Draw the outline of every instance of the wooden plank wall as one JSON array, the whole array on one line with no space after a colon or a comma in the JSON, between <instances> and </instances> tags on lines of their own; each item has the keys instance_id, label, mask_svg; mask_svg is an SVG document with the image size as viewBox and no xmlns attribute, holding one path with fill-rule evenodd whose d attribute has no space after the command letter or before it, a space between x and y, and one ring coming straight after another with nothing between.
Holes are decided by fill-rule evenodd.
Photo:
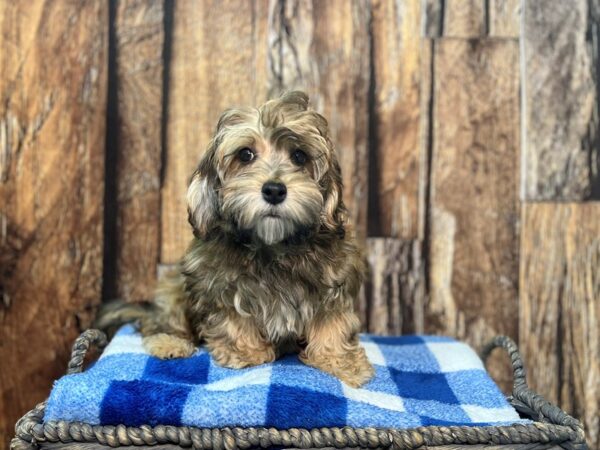
<instances>
[{"instance_id":1,"label":"wooden plank wall","mask_svg":"<svg viewBox=\"0 0 600 450\"><path fill-rule=\"evenodd\" d=\"M191 236L184 203L187 181L202 154L221 110L232 105L255 105L285 89L302 88L310 94L313 106L329 118L345 181L344 198L368 255L370 275L357 306L365 330L377 333L446 333L480 346L495 333L507 334L520 343L534 389L584 420L592 449L600 447L600 305L600 149L597 93L600 9L590 0L530 0L216 0L177 2L170 0L112 0L108 3L34 1L27 4L5 2L0 5L0 94L0 362L0 449L9 439L15 419L47 394L52 379L62 373L73 337L87 326L98 302L118 297L133 301L151 298L159 267L177 262ZM507 361L496 354L489 369L505 390L511 382Z\"/></svg>"},{"instance_id":2,"label":"wooden plank wall","mask_svg":"<svg viewBox=\"0 0 600 450\"><path fill-rule=\"evenodd\" d=\"M48 2L35 0L27 3L0 2L0 91L2 100L0 104L0 395L0 446L6 445L12 436L15 419L47 395L53 379L64 373L71 345L81 329L90 325L95 306L99 304L102 284L104 167L104 146L107 91L108 13L107 3L74 1Z\"/></svg>"},{"instance_id":3,"label":"wooden plank wall","mask_svg":"<svg viewBox=\"0 0 600 450\"><path fill-rule=\"evenodd\" d=\"M520 268L520 305L519 342L530 368L530 379L533 386L563 408L582 418L592 449L600 446L600 267L600 150L598 138L598 72L600 11L597 3L581 0L565 3L558 0L549 0L542 3L528 0L523 3L522 70L525 87L523 94L523 138L521 182L522 208L522 230Z\"/></svg>"}]
</instances>

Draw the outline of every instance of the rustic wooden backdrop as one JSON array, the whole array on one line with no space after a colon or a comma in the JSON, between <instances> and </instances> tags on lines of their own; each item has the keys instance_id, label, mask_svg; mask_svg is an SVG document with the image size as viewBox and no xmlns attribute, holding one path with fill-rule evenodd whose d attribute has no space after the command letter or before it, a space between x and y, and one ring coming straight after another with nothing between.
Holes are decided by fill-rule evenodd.
<instances>
[{"instance_id":1,"label":"rustic wooden backdrop","mask_svg":"<svg viewBox=\"0 0 600 450\"><path fill-rule=\"evenodd\" d=\"M369 254L371 277L358 306L366 330L378 333L446 333L479 345L501 332L517 339L526 359L531 384L546 397L583 420L592 446L598 446L600 429L600 179L598 73L600 7L597 0L230 0L0 1L0 11L0 447L8 442L15 419L47 395L52 380L63 373L72 340L88 325L100 301L118 296L133 301L151 297L159 266L177 261L190 237L184 205L186 182L203 151L220 110L232 105L259 103L284 89L302 88L310 92L314 107L329 117L345 178L344 196ZM497 357L491 370L504 387L510 383L506 364Z\"/></svg>"}]
</instances>

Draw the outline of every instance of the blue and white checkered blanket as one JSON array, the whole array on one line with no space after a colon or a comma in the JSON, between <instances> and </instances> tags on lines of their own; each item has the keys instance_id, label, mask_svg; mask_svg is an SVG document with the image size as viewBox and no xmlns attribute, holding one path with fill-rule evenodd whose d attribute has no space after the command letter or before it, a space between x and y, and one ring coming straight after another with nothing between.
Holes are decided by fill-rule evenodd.
<instances>
[{"instance_id":1,"label":"blue and white checkered blanket","mask_svg":"<svg viewBox=\"0 0 600 450\"><path fill-rule=\"evenodd\" d=\"M487 374L479 358L468 346L445 337L421 336L386 337L363 335L360 340L376 370L376 376L360 389L350 388L332 376L301 363L296 356L288 356L273 363L240 370L222 368L216 365L205 349L201 348L189 359L161 360L148 355L143 347L141 338L131 326L125 326L116 335L97 362L84 373L64 376L55 383L46 408L45 421L56 420L80 421L92 424L139 426L143 424L184 425L212 428L230 426L250 427L303 428L342 426L407 428L425 425L461 425L510 424L522 421Z\"/></svg>"}]
</instances>

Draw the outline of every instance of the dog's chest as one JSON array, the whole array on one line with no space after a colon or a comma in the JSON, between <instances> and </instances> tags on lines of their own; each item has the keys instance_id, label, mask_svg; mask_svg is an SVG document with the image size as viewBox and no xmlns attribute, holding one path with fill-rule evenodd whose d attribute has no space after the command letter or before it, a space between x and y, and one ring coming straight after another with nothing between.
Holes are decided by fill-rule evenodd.
<instances>
[{"instance_id":1,"label":"dog's chest","mask_svg":"<svg viewBox=\"0 0 600 450\"><path fill-rule=\"evenodd\" d=\"M235 307L239 314L251 314L270 341L276 342L290 338L298 338L304 334L305 326L313 317L318 299L318 288L295 273L286 272L276 268L266 273L262 273L255 277L247 277L238 286L238 294L236 298Z\"/></svg>"}]
</instances>

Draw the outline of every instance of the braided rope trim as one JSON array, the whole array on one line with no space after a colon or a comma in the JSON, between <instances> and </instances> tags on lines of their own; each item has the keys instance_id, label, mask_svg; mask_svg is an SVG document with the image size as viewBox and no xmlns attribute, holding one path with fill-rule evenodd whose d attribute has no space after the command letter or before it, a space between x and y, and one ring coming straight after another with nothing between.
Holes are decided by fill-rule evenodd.
<instances>
[{"instance_id":1,"label":"braided rope trim","mask_svg":"<svg viewBox=\"0 0 600 450\"><path fill-rule=\"evenodd\" d=\"M570 448L582 448L581 435L569 427L543 423L528 425L518 424L511 426L468 427L462 426L450 427L432 426L403 430L389 429L338 427L329 428L280 430L272 428L224 428L216 429L168 426L145 426L137 427L89 425L85 423L61 421L42 423L45 403L41 403L17 424L18 435L10 446L15 450L35 449L40 442L95 442L112 447L134 445L157 445L169 443L196 449L225 450L246 449L254 447L266 448L271 446L304 448L343 447L416 449L424 446L486 444L502 445L515 444L557 444L568 443Z\"/></svg>"},{"instance_id":2,"label":"braided rope trim","mask_svg":"<svg viewBox=\"0 0 600 450\"><path fill-rule=\"evenodd\" d=\"M510 356L515 374L513 397L522 409L533 412L542 421L529 424L516 424L509 426L430 426L411 429L388 429L340 427L307 429L293 428L286 430L271 428L219 428L215 429L188 427L142 425L138 427L92 425L79 422L57 421L43 422L45 403L40 403L16 423L16 436L11 443L11 450L33 450L38 448L40 443L92 442L113 447L135 445L149 445L172 444L196 449L223 450L276 447L315 448L335 447L386 448L402 450L415 449L426 446L487 444L494 445L525 445L530 444L559 445L569 450L587 450L583 429L578 421L527 388L525 371L515 343L507 337L500 336L494 339L483 351L484 360L494 348L503 347ZM87 330L76 340L68 368L69 374L82 372L84 357L91 344L106 345L106 335L96 330Z\"/></svg>"},{"instance_id":3,"label":"braided rope trim","mask_svg":"<svg viewBox=\"0 0 600 450\"><path fill-rule=\"evenodd\" d=\"M482 358L485 362L493 350L497 348L502 348L508 353L513 369L513 388L512 397L508 399L516 409L535 420L568 426L574 429L583 431L583 425L577 420L558 407L545 400L542 396L529 389L527 384L526 373L523 363L516 344L513 340L506 336L497 336L490 341L484 348L482 352Z\"/></svg>"},{"instance_id":4,"label":"braided rope trim","mask_svg":"<svg viewBox=\"0 0 600 450\"><path fill-rule=\"evenodd\" d=\"M72 347L71 357L70 358L67 369L67 374L81 373L83 370L83 365L85 357L90 347L93 345L99 350L104 349L108 343L106 334L99 330L95 329L89 329L80 334L80 335L75 341Z\"/></svg>"}]
</instances>

